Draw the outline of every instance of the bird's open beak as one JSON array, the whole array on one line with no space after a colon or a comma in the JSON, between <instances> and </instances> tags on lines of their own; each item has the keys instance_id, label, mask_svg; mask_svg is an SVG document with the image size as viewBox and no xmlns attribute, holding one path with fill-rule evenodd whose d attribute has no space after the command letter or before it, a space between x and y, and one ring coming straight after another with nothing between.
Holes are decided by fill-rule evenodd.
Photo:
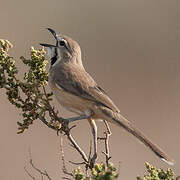
<instances>
[{"instance_id":1,"label":"bird's open beak","mask_svg":"<svg viewBox=\"0 0 180 180\"><path fill-rule=\"evenodd\" d=\"M57 40L57 35L55 31L53 29L49 28L46 28L49 30L56 40L57 42L58 38Z\"/></svg>"},{"instance_id":2,"label":"bird's open beak","mask_svg":"<svg viewBox=\"0 0 180 180\"><path fill-rule=\"evenodd\" d=\"M53 47L57 47L58 41L56 32L52 29L51 28L47 28L51 33L56 40L56 46L54 45L48 44L40 43L41 46L52 48Z\"/></svg>"},{"instance_id":3,"label":"bird's open beak","mask_svg":"<svg viewBox=\"0 0 180 180\"><path fill-rule=\"evenodd\" d=\"M57 46L49 44L40 43L41 46L48 47L48 48L57 47Z\"/></svg>"}]
</instances>

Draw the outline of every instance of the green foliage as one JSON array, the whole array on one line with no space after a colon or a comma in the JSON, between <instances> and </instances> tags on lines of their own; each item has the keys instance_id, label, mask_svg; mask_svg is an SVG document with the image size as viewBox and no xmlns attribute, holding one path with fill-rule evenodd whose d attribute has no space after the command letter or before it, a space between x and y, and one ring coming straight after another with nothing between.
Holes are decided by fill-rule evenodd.
<instances>
[{"instance_id":1,"label":"green foliage","mask_svg":"<svg viewBox=\"0 0 180 180\"><path fill-rule=\"evenodd\" d=\"M114 180L118 178L118 174L116 173L116 169L112 163L110 163L108 167L104 164L96 164L92 170L91 172L91 176L90 177L86 176L80 167L77 168L74 172L74 179L77 180Z\"/></svg>"},{"instance_id":2,"label":"green foliage","mask_svg":"<svg viewBox=\"0 0 180 180\"><path fill-rule=\"evenodd\" d=\"M74 171L73 176L75 180L85 180L86 179L85 176L84 172L82 171L81 167L79 167L75 170Z\"/></svg>"},{"instance_id":3,"label":"green foliage","mask_svg":"<svg viewBox=\"0 0 180 180\"><path fill-rule=\"evenodd\" d=\"M17 122L19 131L18 130L18 134L24 132L24 130L28 129L29 125L33 124L33 121L39 118L44 118L47 111L50 114L54 113L49 107L49 103L51 99L52 93L46 93L45 88L46 83L47 85L48 78L48 74L46 70L46 66L47 62L45 59L45 53L44 49L38 50L31 48L30 55L30 60L23 57L20 58L24 64L28 67L28 71L24 75L23 80L18 79L18 71L13 58L9 56L8 51L12 46L10 42L6 40L0 40L0 88L6 89L6 94L10 102L18 108L21 109L23 120L22 122ZM49 116L53 119L55 117Z\"/></svg>"},{"instance_id":4,"label":"green foliage","mask_svg":"<svg viewBox=\"0 0 180 180\"><path fill-rule=\"evenodd\" d=\"M117 179L118 175L116 172L116 169L112 163L111 164L110 162L108 167L104 164L96 164L94 168L92 170L93 180L113 180Z\"/></svg>"},{"instance_id":5,"label":"green foliage","mask_svg":"<svg viewBox=\"0 0 180 180\"><path fill-rule=\"evenodd\" d=\"M137 180L175 180L173 171L169 168L168 167L167 171L163 170L164 169L159 169L153 166L148 163L144 164L146 165L147 173L143 178L139 177L137 177ZM176 180L178 178L177 176Z\"/></svg>"}]
</instances>

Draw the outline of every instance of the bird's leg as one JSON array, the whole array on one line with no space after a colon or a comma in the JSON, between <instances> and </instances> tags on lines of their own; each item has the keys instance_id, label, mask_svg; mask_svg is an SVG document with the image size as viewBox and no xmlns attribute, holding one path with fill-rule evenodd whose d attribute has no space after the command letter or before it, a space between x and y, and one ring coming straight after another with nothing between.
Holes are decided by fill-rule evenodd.
<instances>
[{"instance_id":1,"label":"bird's leg","mask_svg":"<svg viewBox=\"0 0 180 180\"><path fill-rule=\"evenodd\" d=\"M62 118L58 119L58 120L60 124L63 123L64 123L65 127L65 128L69 129L68 124L71 122L84 119L88 119L92 117L93 116L93 112L91 110L87 110L86 112L85 110L85 113L79 116L66 119L63 118L62 120ZM57 135L59 134L59 130L58 128Z\"/></svg>"},{"instance_id":2,"label":"bird's leg","mask_svg":"<svg viewBox=\"0 0 180 180\"><path fill-rule=\"evenodd\" d=\"M86 119L90 119L88 118L92 117L93 113L91 110L87 110L87 112L85 112L85 114L79 116L66 119L64 120L67 120L68 123L79 120Z\"/></svg>"},{"instance_id":3,"label":"bird's leg","mask_svg":"<svg viewBox=\"0 0 180 180\"><path fill-rule=\"evenodd\" d=\"M69 118L67 120L69 123L75 121L79 120L86 119L90 118L92 115L80 115L80 116Z\"/></svg>"},{"instance_id":4,"label":"bird's leg","mask_svg":"<svg viewBox=\"0 0 180 180\"><path fill-rule=\"evenodd\" d=\"M97 127L95 121L91 118L88 119L88 120L90 124L93 136L94 148L94 153L92 159L91 157L91 161L90 164L91 162L90 166L93 167L97 158Z\"/></svg>"}]
</instances>

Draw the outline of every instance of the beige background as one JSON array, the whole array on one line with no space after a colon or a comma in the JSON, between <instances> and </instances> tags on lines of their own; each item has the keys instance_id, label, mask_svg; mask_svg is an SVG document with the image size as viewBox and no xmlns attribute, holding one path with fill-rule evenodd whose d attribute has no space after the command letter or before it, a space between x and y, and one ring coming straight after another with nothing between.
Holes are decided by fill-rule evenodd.
<instances>
[{"instance_id":1,"label":"beige background","mask_svg":"<svg viewBox=\"0 0 180 180\"><path fill-rule=\"evenodd\" d=\"M9 40L14 44L14 48L9 52L18 59L16 61L21 70L25 70L18 58L21 55L28 57L28 51L31 45L40 48L39 43L55 43L52 37L45 28L50 27L61 33L67 34L78 41L82 47L83 61L86 68L96 80L109 94L121 110L122 114L132 121L154 141L162 147L170 155L176 160L176 164L173 168L177 174L180 174L180 140L179 142L180 113L179 109L180 105L180 83L179 79L180 75L180 0L174 0L91 0L87 1L81 0L63 0L23 1L25 0L13 1L1 1L0 15L1 19L0 38L4 38ZM0 111L1 115L0 146L0 179L8 180L29 179L23 169L25 165L34 175L38 175L30 169L28 161L28 150L31 149L32 155L35 162L38 166L48 171L52 178L56 180L62 178L61 164L59 146L59 137L53 132L37 121L34 124L27 132L21 135L16 135L17 129L16 121L21 119L20 113L7 101L4 91L0 89ZM120 160L120 179L129 180L135 179L138 174L142 175L144 170L144 162L148 161L159 167L167 168L168 166L126 132L119 128L111 124L113 134L110 140L112 160L117 166ZM79 126L73 130L73 133L87 153L90 141L90 130L87 121L75 123ZM65 140L65 154L67 160L79 161L79 155L72 150ZM61 112L64 117L68 117L72 115L59 106L54 99L54 104ZM98 123L99 130L103 128L102 123Z\"/></svg>"}]
</instances>

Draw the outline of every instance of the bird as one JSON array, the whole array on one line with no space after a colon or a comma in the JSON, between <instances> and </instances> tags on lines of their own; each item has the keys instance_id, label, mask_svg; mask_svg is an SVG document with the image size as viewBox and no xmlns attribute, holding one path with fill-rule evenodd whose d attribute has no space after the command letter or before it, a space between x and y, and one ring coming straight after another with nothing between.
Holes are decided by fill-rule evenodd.
<instances>
[{"instance_id":1,"label":"bird","mask_svg":"<svg viewBox=\"0 0 180 180\"><path fill-rule=\"evenodd\" d=\"M174 160L170 157L138 129L128 120L121 114L119 109L113 102L108 95L95 81L85 69L82 62L81 49L79 45L76 41L71 38L67 36L62 34L57 34L52 28L47 28L56 40L56 45L41 43L40 45L47 49L47 54L50 60L49 77L48 83L51 89L57 100L62 106L68 110L77 114L78 116L71 119L71 121L79 120L83 119L87 119L90 124L93 136L94 148L94 153L92 158L92 162L95 163L97 156L97 130L96 121L100 119L114 124L124 129L135 137L146 146L160 158L164 161L170 165L174 165Z\"/></svg>"}]
</instances>

